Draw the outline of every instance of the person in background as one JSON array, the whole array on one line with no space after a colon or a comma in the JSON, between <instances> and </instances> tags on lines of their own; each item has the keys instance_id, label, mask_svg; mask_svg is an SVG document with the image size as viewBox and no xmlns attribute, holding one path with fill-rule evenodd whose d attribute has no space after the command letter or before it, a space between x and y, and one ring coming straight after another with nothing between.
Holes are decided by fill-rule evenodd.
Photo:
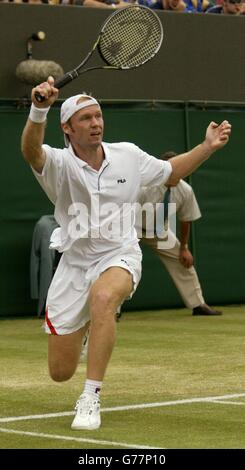
<instances>
[{"instance_id":1,"label":"person in background","mask_svg":"<svg viewBox=\"0 0 245 470\"><path fill-rule=\"evenodd\" d=\"M122 0L49 0L49 2L54 4L71 5L87 7L92 8L109 9L107 8L114 9L119 9L121 8L130 6L130 3L127 2Z\"/></svg>"},{"instance_id":2,"label":"person in background","mask_svg":"<svg viewBox=\"0 0 245 470\"><path fill-rule=\"evenodd\" d=\"M221 14L237 15L244 14L245 8L244 6L245 4L244 0L223 0L221 4L217 4L207 9L206 13Z\"/></svg>"},{"instance_id":3,"label":"person in background","mask_svg":"<svg viewBox=\"0 0 245 470\"><path fill-rule=\"evenodd\" d=\"M213 316L220 315L223 313L208 306L205 301L197 274L193 264L193 257L188 245L190 233L191 223L201 217L201 213L192 187L182 179L181 179L173 185L164 184L158 187L150 187L142 188L139 195L139 202L141 206L149 202L154 204L163 202L167 189L170 194L169 202L176 204L176 213L180 223L180 241L172 231L171 236L174 240L173 247L164 249L159 247L157 235L151 238L146 237L145 226L145 217L142 218L142 237L141 241L152 249L157 255L166 268L182 298L186 307L192 309L193 316ZM178 154L171 151L160 156L164 160L168 160Z\"/></svg>"},{"instance_id":4,"label":"person in background","mask_svg":"<svg viewBox=\"0 0 245 470\"><path fill-rule=\"evenodd\" d=\"M99 8L106 9L108 8L113 9L117 9L130 6L128 2L121 0L0 0L0 2L5 3L26 3L36 5L42 4L57 5L66 5L71 6L71 5L88 7L93 8Z\"/></svg>"},{"instance_id":5,"label":"person in background","mask_svg":"<svg viewBox=\"0 0 245 470\"><path fill-rule=\"evenodd\" d=\"M171 11L191 13L200 12L204 12L210 6L210 2L207 0L138 0L139 5L147 6L148 8L155 9L167 10Z\"/></svg>"},{"instance_id":6,"label":"person in background","mask_svg":"<svg viewBox=\"0 0 245 470\"><path fill-rule=\"evenodd\" d=\"M186 5L186 12L193 12L193 13L197 12L199 13L206 12L206 10L213 4L206 0L184 0Z\"/></svg>"}]
</instances>

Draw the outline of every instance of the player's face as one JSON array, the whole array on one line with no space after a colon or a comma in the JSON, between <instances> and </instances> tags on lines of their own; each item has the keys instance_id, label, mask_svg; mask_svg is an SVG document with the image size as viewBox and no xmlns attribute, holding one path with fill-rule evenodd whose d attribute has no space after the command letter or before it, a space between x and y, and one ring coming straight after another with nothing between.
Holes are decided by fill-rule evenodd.
<instances>
[{"instance_id":1,"label":"player's face","mask_svg":"<svg viewBox=\"0 0 245 470\"><path fill-rule=\"evenodd\" d=\"M69 134L70 141L83 147L96 146L101 144L103 136L104 125L102 113L101 108L97 105L91 105L87 107L76 112L71 118L69 127L65 129L65 132Z\"/></svg>"}]
</instances>

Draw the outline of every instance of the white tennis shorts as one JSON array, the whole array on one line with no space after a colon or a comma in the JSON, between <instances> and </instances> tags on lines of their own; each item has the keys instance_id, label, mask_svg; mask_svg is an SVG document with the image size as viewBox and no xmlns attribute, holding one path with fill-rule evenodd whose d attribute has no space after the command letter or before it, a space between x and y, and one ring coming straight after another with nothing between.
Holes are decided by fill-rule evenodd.
<instances>
[{"instance_id":1,"label":"white tennis shorts","mask_svg":"<svg viewBox=\"0 0 245 470\"><path fill-rule=\"evenodd\" d=\"M94 263L86 270L76 266L71 265L65 252L62 256L50 286L47 299L45 323L45 331L50 334L65 335L76 331L85 325L90 319L88 300L89 293L91 286L100 275L103 272L110 267L116 266L124 268L132 274L133 282L133 288L130 299L136 289L141 277L141 266L142 256L140 248L130 247L122 251L102 257L98 262Z\"/></svg>"}]
</instances>

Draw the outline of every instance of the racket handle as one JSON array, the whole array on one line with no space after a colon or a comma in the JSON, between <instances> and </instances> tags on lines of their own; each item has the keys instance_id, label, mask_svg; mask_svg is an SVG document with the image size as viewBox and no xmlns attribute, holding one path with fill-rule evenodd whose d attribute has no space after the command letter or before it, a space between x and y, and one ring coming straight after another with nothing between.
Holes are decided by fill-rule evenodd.
<instances>
[{"instance_id":1,"label":"racket handle","mask_svg":"<svg viewBox=\"0 0 245 470\"><path fill-rule=\"evenodd\" d=\"M68 72L59 79L54 82L54 87L59 89L63 87L78 76L78 74L76 70L75 70ZM36 100L40 103L44 101L45 101L45 97L44 97L38 92L36 92L35 95Z\"/></svg>"},{"instance_id":2,"label":"racket handle","mask_svg":"<svg viewBox=\"0 0 245 470\"><path fill-rule=\"evenodd\" d=\"M78 72L77 74L76 70L72 70L74 71L67 72L64 76L59 79L55 81L54 86L55 87L59 89L63 87L67 84L74 79L78 77Z\"/></svg>"}]
</instances>

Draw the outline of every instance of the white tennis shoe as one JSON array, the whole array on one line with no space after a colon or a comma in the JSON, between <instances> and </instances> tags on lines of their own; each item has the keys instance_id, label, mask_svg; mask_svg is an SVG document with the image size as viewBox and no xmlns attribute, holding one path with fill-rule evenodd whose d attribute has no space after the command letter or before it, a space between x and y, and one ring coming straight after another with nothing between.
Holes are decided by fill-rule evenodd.
<instances>
[{"instance_id":1,"label":"white tennis shoe","mask_svg":"<svg viewBox=\"0 0 245 470\"><path fill-rule=\"evenodd\" d=\"M77 402L75 407L76 413L75 417L70 427L75 430L94 430L99 428L101 424L100 411L100 400L96 396L87 393L83 393L79 398Z\"/></svg>"}]
</instances>

